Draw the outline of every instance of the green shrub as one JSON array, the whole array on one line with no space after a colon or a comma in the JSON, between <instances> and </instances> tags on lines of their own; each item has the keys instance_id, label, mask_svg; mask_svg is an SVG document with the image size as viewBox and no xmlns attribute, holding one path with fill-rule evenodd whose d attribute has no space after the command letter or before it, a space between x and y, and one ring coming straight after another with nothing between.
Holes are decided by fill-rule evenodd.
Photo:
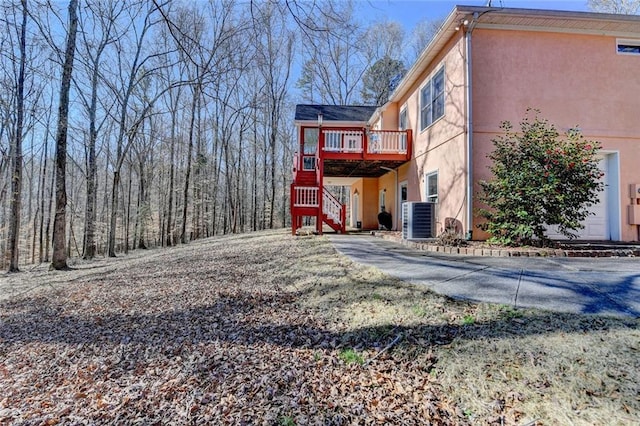
<instances>
[{"instance_id":1,"label":"green shrub","mask_svg":"<svg viewBox=\"0 0 640 426\"><path fill-rule=\"evenodd\" d=\"M603 189L602 173L598 166L597 153L601 146L599 142L585 140L579 129L570 129L563 137L547 119L539 119L537 110L534 121L529 121L530 108L521 124L521 132L515 133L510 122L503 122L501 126L505 134L492 140L495 150L487 156L493 161L490 169L493 175L493 180L479 182L482 189L479 199L490 208L480 210L480 215L488 221L478 226L492 235L488 242L506 245L546 245L550 242L546 235L548 225L557 225L560 233L570 239L575 238L575 231L582 227L581 223L589 214L588 208L598 201L599 192Z\"/></svg>"}]
</instances>

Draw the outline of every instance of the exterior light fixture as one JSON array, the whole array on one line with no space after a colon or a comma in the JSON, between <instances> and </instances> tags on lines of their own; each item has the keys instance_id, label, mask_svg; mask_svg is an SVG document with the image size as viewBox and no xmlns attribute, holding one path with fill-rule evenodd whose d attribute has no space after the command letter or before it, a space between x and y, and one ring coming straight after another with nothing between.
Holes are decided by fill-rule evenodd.
<instances>
[{"instance_id":1,"label":"exterior light fixture","mask_svg":"<svg viewBox=\"0 0 640 426\"><path fill-rule=\"evenodd\" d=\"M460 20L459 24L455 26L455 31L459 31L461 29L459 28L467 27L469 24L469 20L465 19L464 20Z\"/></svg>"}]
</instances>

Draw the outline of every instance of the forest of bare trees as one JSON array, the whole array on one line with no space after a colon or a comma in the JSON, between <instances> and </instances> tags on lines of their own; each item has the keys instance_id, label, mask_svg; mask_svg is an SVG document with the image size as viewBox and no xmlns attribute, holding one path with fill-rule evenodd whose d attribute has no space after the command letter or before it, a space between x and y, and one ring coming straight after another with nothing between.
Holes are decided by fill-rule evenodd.
<instances>
[{"instance_id":1,"label":"forest of bare trees","mask_svg":"<svg viewBox=\"0 0 640 426\"><path fill-rule=\"evenodd\" d=\"M0 246L2 270L18 271L21 265L48 262L56 269L65 269L69 257L115 256L136 249L173 245L222 233L234 233L288 226L288 191L295 137L291 119L294 104L305 100L315 102L357 102L363 72L377 57L360 46L368 31L356 21L349 2L244 1L214 0L201 2L72 0L66 3L41 0L16 0L2 3L0 77ZM327 43L340 64L334 69L321 69L328 81L314 77L296 94L295 67L304 62L322 64L323 52L316 48ZM313 96L314 88L324 85L331 96ZM345 79L344 85L331 83Z\"/></svg>"},{"instance_id":2,"label":"forest of bare trees","mask_svg":"<svg viewBox=\"0 0 640 426\"><path fill-rule=\"evenodd\" d=\"M0 270L18 271L21 265L51 262L54 268L65 269L69 257L115 256L132 250L179 244L219 234L243 232L288 226L289 185L296 137L292 122L294 104L305 102L342 104L386 101L375 91L391 89L386 82L373 81L378 74L397 81L400 76L379 68L389 64L403 73L437 29L437 21L424 21L409 35L395 22L361 23L352 2L337 0L234 1L102 0L5 0L0 6Z\"/></svg>"},{"instance_id":3,"label":"forest of bare trees","mask_svg":"<svg viewBox=\"0 0 640 426\"><path fill-rule=\"evenodd\" d=\"M286 225L289 170L292 158L291 98L289 92L294 49L293 23L285 3L262 2L251 4L229 1L191 2L72 0L67 3L30 0L2 2L0 120L0 268L13 271L26 264L53 261L54 268L65 268L67 257L113 256L133 249L171 245L221 233L240 232Z\"/></svg>"}]
</instances>

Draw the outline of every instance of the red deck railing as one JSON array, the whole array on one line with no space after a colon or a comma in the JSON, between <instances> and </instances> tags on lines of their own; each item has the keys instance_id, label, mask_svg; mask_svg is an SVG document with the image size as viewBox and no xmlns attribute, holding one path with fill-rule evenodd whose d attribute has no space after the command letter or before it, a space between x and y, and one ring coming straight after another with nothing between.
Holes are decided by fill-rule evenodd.
<instances>
[{"instance_id":1,"label":"red deck railing","mask_svg":"<svg viewBox=\"0 0 640 426\"><path fill-rule=\"evenodd\" d=\"M409 161L411 154L410 150L411 144L411 130L371 130L348 128L322 128L319 144L319 153L322 158L336 160L342 159L347 160L362 159L369 160L390 159L401 161Z\"/></svg>"}]
</instances>

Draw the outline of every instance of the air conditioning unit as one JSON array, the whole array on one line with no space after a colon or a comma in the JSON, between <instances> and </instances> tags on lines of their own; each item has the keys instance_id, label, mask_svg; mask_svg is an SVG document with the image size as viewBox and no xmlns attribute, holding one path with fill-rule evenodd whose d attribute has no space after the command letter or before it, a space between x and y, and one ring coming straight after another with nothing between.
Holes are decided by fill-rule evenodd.
<instances>
[{"instance_id":1,"label":"air conditioning unit","mask_svg":"<svg viewBox=\"0 0 640 426\"><path fill-rule=\"evenodd\" d=\"M426 239L435 238L436 234L436 222L435 209L436 203L424 202L405 202L402 206L402 239Z\"/></svg>"}]
</instances>

